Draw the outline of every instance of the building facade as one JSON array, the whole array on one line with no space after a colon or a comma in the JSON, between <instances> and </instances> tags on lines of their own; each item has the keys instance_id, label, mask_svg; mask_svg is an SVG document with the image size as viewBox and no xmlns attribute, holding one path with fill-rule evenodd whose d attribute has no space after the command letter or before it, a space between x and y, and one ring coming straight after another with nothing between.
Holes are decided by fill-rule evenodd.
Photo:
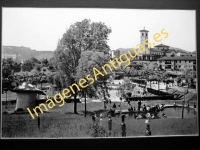
<instances>
[{"instance_id":1,"label":"building facade","mask_svg":"<svg viewBox=\"0 0 200 150\"><path fill-rule=\"evenodd\" d=\"M144 30L139 30L140 32L140 44L144 45L145 51L144 53L137 56L136 58L130 60L133 62L137 62L135 63L144 65L144 68L142 69L155 69L156 64L157 65L159 69L166 70L175 70L190 69L194 71L196 71L196 52L189 52L182 50L178 48L173 48L167 45L162 44L162 43L157 45L152 48L150 48L149 49L148 44L144 44L144 42L148 43L148 32L150 31L143 29ZM112 51L112 56L114 56L118 58L120 57L120 54L124 53L126 49L124 49L123 48L123 52L121 51L122 49L120 49Z\"/></svg>"},{"instance_id":2,"label":"building facade","mask_svg":"<svg viewBox=\"0 0 200 150\"><path fill-rule=\"evenodd\" d=\"M180 70L189 69L195 71L196 71L196 57L194 56L183 56L167 57L168 56L160 58L159 57L158 62L160 69L165 70Z\"/></svg>"}]
</instances>

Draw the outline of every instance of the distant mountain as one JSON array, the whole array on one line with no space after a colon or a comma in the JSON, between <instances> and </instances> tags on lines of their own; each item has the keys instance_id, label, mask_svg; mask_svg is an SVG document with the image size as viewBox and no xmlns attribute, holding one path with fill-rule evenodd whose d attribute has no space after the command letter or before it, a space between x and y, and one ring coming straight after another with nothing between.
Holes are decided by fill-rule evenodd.
<instances>
[{"instance_id":1,"label":"distant mountain","mask_svg":"<svg viewBox=\"0 0 200 150\"><path fill-rule=\"evenodd\" d=\"M132 50L132 48L119 48L114 51L120 50L118 51L120 51L120 54L128 51L128 50ZM190 53L190 52L179 48L173 47L169 47L169 49L173 49L180 52ZM193 51L193 53L194 53L194 52Z\"/></svg>"},{"instance_id":2,"label":"distant mountain","mask_svg":"<svg viewBox=\"0 0 200 150\"><path fill-rule=\"evenodd\" d=\"M20 62L23 60L23 61L32 58L30 57L34 57L38 59L39 60L43 59L42 58L46 59L50 60L49 59L53 57L53 51L38 51L30 49L31 48L20 46L22 47L14 46L2 46L2 58L5 58L12 57L15 61Z\"/></svg>"},{"instance_id":3,"label":"distant mountain","mask_svg":"<svg viewBox=\"0 0 200 150\"><path fill-rule=\"evenodd\" d=\"M188 53L190 52L179 48L173 47L169 47L169 49L173 49L180 52L184 52Z\"/></svg>"}]
</instances>

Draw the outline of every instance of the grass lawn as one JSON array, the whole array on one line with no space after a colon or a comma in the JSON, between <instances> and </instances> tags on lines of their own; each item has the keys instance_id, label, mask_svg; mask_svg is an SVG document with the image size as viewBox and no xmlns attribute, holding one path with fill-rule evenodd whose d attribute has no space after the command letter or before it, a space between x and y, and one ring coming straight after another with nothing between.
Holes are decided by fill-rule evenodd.
<instances>
[{"instance_id":1,"label":"grass lawn","mask_svg":"<svg viewBox=\"0 0 200 150\"><path fill-rule=\"evenodd\" d=\"M104 114L106 114L106 110L104 110L104 106L102 102L92 102L87 104L87 117L84 117L85 104L79 102L77 108L79 114L73 114L73 103L66 103L63 107L56 106L45 113L40 115L40 130L37 123L38 118L32 119L29 114L2 115L2 137L5 138L65 138L88 137L92 137L96 136L105 137L106 133L108 130L108 117ZM150 119L150 128L153 136L172 135L191 135L197 134L197 118L194 117L190 118L183 118L185 119L178 118ZM145 119L137 120L132 117L126 117L125 121L127 128L127 136L143 136L146 128ZM121 117L112 117L113 124L112 137L121 137ZM91 117L94 112L98 113L97 114L97 123L101 112L103 115L103 119L101 123L101 127L94 125ZM144 101L145 104L150 105L154 105L158 103L165 103L167 104L175 102L173 101ZM128 107L127 103L122 103L122 109L127 109ZM15 105L8 105L8 110L14 110ZM137 106L136 102L131 102L131 105ZM5 106L2 107L2 113L5 109ZM108 107L112 107L113 103L108 105Z\"/></svg>"}]
</instances>

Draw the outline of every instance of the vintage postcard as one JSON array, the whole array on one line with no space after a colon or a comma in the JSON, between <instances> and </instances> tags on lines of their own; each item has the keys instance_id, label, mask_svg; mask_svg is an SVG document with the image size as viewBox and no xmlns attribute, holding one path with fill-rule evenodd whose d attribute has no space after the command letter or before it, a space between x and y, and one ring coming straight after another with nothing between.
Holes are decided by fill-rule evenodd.
<instances>
[{"instance_id":1,"label":"vintage postcard","mask_svg":"<svg viewBox=\"0 0 200 150\"><path fill-rule=\"evenodd\" d=\"M175 136L198 136L198 130L197 72L196 10L128 9L82 8L25 8L3 7L2 12L2 64L1 77L2 82L1 107L2 123L1 134L2 139L25 138L65 138L121 138Z\"/></svg>"}]
</instances>

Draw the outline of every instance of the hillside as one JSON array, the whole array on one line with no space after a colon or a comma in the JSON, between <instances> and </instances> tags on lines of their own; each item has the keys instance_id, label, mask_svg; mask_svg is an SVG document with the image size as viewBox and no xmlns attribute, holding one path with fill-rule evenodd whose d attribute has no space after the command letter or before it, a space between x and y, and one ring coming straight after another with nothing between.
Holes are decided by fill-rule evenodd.
<instances>
[{"instance_id":1,"label":"hillside","mask_svg":"<svg viewBox=\"0 0 200 150\"><path fill-rule=\"evenodd\" d=\"M180 52L184 52L188 53L190 52L179 48L174 47L170 47L169 49L173 49Z\"/></svg>"},{"instance_id":2,"label":"hillside","mask_svg":"<svg viewBox=\"0 0 200 150\"><path fill-rule=\"evenodd\" d=\"M48 59L48 60L53 57L53 51L38 51L30 49L31 48L20 46L22 47L14 46L2 46L2 58L6 58L11 57L16 61L21 62L23 59L23 61L32 58L30 57L34 57L38 59L39 60L41 60L43 58Z\"/></svg>"},{"instance_id":3,"label":"hillside","mask_svg":"<svg viewBox=\"0 0 200 150\"><path fill-rule=\"evenodd\" d=\"M122 53L129 51L127 50L132 50L132 48L119 48L115 50L119 50L121 54ZM169 47L169 49L173 49L180 52L184 52L188 53L190 52L179 48L173 47ZM195 53L194 51L193 53Z\"/></svg>"}]
</instances>

